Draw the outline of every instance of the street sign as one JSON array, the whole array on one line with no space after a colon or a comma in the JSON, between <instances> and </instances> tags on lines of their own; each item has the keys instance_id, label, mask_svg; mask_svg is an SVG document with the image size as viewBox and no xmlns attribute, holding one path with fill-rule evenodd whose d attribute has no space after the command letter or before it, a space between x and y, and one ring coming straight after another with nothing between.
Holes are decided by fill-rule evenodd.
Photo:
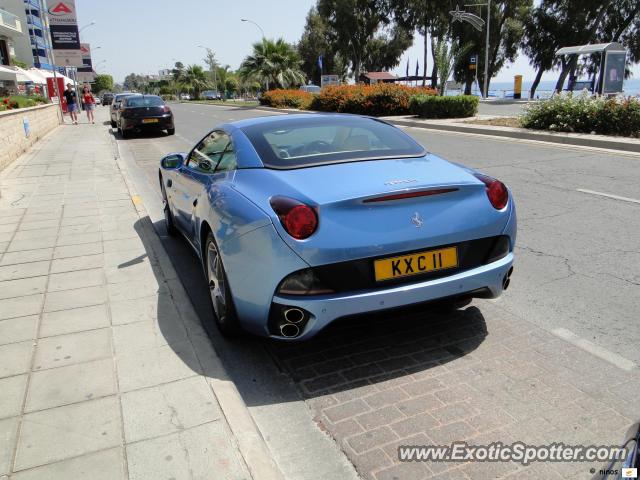
<instances>
[{"instance_id":1,"label":"street sign","mask_svg":"<svg viewBox=\"0 0 640 480\"><path fill-rule=\"evenodd\" d=\"M338 75L321 75L321 88L326 86L333 85L338 85L340 84L340 80Z\"/></svg>"},{"instance_id":2,"label":"street sign","mask_svg":"<svg viewBox=\"0 0 640 480\"><path fill-rule=\"evenodd\" d=\"M469 61L469 69L471 70L475 70L477 67L477 56L475 55L471 55Z\"/></svg>"},{"instance_id":3,"label":"street sign","mask_svg":"<svg viewBox=\"0 0 640 480\"><path fill-rule=\"evenodd\" d=\"M59 65L81 67L83 66L80 41L76 15L75 0L47 0L47 6L50 34L55 63Z\"/></svg>"}]
</instances>

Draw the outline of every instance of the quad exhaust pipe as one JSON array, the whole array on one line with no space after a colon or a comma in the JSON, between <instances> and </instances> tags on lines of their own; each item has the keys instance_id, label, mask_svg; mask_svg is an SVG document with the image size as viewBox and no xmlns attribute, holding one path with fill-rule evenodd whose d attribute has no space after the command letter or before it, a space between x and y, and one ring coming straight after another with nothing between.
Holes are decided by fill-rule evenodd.
<instances>
[{"instance_id":1,"label":"quad exhaust pipe","mask_svg":"<svg viewBox=\"0 0 640 480\"><path fill-rule=\"evenodd\" d=\"M287 338L291 338L296 337L299 335L300 331L297 325L290 323L285 323L280 326L280 331L282 336Z\"/></svg>"},{"instance_id":2,"label":"quad exhaust pipe","mask_svg":"<svg viewBox=\"0 0 640 480\"><path fill-rule=\"evenodd\" d=\"M289 308L284 311L284 316L285 320L289 323L295 324L299 323L303 320L305 316L304 312L300 309L296 308Z\"/></svg>"},{"instance_id":3,"label":"quad exhaust pipe","mask_svg":"<svg viewBox=\"0 0 640 480\"><path fill-rule=\"evenodd\" d=\"M285 307L281 312L281 319L277 328L282 336L288 338L293 338L299 336L304 328L308 315L304 310L296 307Z\"/></svg>"}]
</instances>

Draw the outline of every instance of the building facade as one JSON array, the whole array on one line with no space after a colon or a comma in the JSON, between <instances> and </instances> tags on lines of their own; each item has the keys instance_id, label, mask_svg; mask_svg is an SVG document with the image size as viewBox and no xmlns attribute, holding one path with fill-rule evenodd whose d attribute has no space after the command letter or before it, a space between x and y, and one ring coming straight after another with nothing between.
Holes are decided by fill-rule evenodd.
<instances>
[{"instance_id":1,"label":"building facade","mask_svg":"<svg viewBox=\"0 0 640 480\"><path fill-rule=\"evenodd\" d=\"M8 56L25 63L29 66L51 70L53 67L51 63L51 45L47 20L45 0L0 0L0 11L4 12L0 26L0 40L4 40ZM20 27L19 32L14 30L12 36L6 31L5 16L8 21L9 25L18 23ZM4 60L5 52L1 52ZM0 42L0 50L3 48Z\"/></svg>"}]
</instances>

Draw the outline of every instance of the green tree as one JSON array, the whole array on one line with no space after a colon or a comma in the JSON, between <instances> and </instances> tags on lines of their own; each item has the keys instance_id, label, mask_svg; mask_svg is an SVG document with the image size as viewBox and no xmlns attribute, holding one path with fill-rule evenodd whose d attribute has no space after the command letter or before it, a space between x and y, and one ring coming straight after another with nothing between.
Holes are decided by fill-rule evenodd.
<instances>
[{"instance_id":1,"label":"green tree","mask_svg":"<svg viewBox=\"0 0 640 480\"><path fill-rule=\"evenodd\" d=\"M462 63L462 60L466 58L472 47L471 43L463 46L454 42L450 47L447 41L443 40L439 40L435 49L435 61L440 77L438 88L440 95L444 95L446 90L446 84L453 70L454 66L458 63Z\"/></svg>"},{"instance_id":2,"label":"green tree","mask_svg":"<svg viewBox=\"0 0 640 480\"><path fill-rule=\"evenodd\" d=\"M235 95L238 90L238 81L234 76L230 76L230 77L226 79L225 85L225 89L227 93L231 95Z\"/></svg>"},{"instance_id":3,"label":"green tree","mask_svg":"<svg viewBox=\"0 0 640 480\"><path fill-rule=\"evenodd\" d=\"M231 73L229 64L224 66L220 66L216 67L216 78L217 80L213 87L218 91L224 93L226 89L226 83L227 79L231 77L232 71Z\"/></svg>"},{"instance_id":4,"label":"green tree","mask_svg":"<svg viewBox=\"0 0 640 480\"><path fill-rule=\"evenodd\" d=\"M174 63L174 67L172 70L172 74L174 81L179 82L181 81L184 75L185 71L185 67L183 63L178 61Z\"/></svg>"},{"instance_id":5,"label":"green tree","mask_svg":"<svg viewBox=\"0 0 640 480\"><path fill-rule=\"evenodd\" d=\"M555 52L563 46L577 45L589 43L594 36L602 20L610 1L590 0L543 0L540 4L532 10L531 21L527 23L522 44L523 50L530 59L530 64L538 70L530 91L530 97L533 97L543 73L558 65L561 70L555 89L561 89L568 74L577 68L578 56L556 57Z\"/></svg>"},{"instance_id":6,"label":"green tree","mask_svg":"<svg viewBox=\"0 0 640 480\"><path fill-rule=\"evenodd\" d=\"M14 57L13 56L10 60L11 65L24 69L28 69L29 67L30 66L26 63Z\"/></svg>"},{"instance_id":7,"label":"green tree","mask_svg":"<svg viewBox=\"0 0 640 480\"><path fill-rule=\"evenodd\" d=\"M432 58L433 62L432 71L432 84L435 88L437 84L438 69L435 60L435 46L438 42L438 40L444 38L448 32L451 18L448 12L452 9L451 2L446 2L434 0L390 0L392 9L398 23L402 25L406 30L412 31L417 30L418 33L423 36L423 73L422 85L426 86L428 57L428 46L429 38L433 39L432 48Z\"/></svg>"},{"instance_id":8,"label":"green tree","mask_svg":"<svg viewBox=\"0 0 640 480\"><path fill-rule=\"evenodd\" d=\"M297 49L302 61L301 68L308 78L320 86L321 74L334 74L344 78L347 73L347 65L336 51L335 45L331 40L331 36L329 30L329 26L325 20L318 12L316 7L312 7L307 15L305 27L301 38L297 45ZM320 70L318 59L322 55L322 73Z\"/></svg>"},{"instance_id":9,"label":"green tree","mask_svg":"<svg viewBox=\"0 0 640 480\"><path fill-rule=\"evenodd\" d=\"M142 75L131 73L125 77L123 84L125 90L135 91L139 91L144 89L146 84L148 83L146 79Z\"/></svg>"},{"instance_id":10,"label":"green tree","mask_svg":"<svg viewBox=\"0 0 640 480\"><path fill-rule=\"evenodd\" d=\"M491 4L489 41L488 88L492 79L507 62L515 61L524 32L524 25L529 19L533 0L492 0ZM484 76L486 33L486 26L480 31L476 30L473 26L466 22L455 22L450 25L449 36L459 44L463 45L470 44L470 51L477 55L477 75L480 88L484 91ZM473 76L466 65L460 62L454 71L456 80L465 82L466 86L465 91L469 93ZM486 7L479 7L474 11L471 7L464 9L479 16L486 20Z\"/></svg>"},{"instance_id":11,"label":"green tree","mask_svg":"<svg viewBox=\"0 0 640 480\"><path fill-rule=\"evenodd\" d=\"M275 41L266 39L253 44L253 52L243 60L239 72L242 79L255 80L266 84L267 88L274 87L287 88L303 84L306 78L301 68L301 60L296 50L281 38Z\"/></svg>"},{"instance_id":12,"label":"green tree","mask_svg":"<svg viewBox=\"0 0 640 480\"><path fill-rule=\"evenodd\" d=\"M104 74L100 74L95 77L93 84L93 89L95 92L108 91L113 91L114 86L113 79L111 75Z\"/></svg>"},{"instance_id":13,"label":"green tree","mask_svg":"<svg viewBox=\"0 0 640 480\"><path fill-rule=\"evenodd\" d=\"M195 99L199 99L201 91L207 88L211 85L203 68L198 65L190 65L185 68L182 77L183 84L192 91L193 91Z\"/></svg>"},{"instance_id":14,"label":"green tree","mask_svg":"<svg viewBox=\"0 0 640 480\"><path fill-rule=\"evenodd\" d=\"M215 56L215 52L210 48L206 48L207 55L204 59L205 64L210 68L208 70L212 84L217 88L218 82L217 75L217 71L219 64Z\"/></svg>"},{"instance_id":15,"label":"green tree","mask_svg":"<svg viewBox=\"0 0 640 480\"><path fill-rule=\"evenodd\" d=\"M358 82L363 66L368 63L380 68L390 68L398 64L399 58L407 47L406 38L411 38L412 31L407 30L401 23L395 23L391 5L389 0L318 0L318 12L328 26L329 41L335 46L335 51L350 63L354 77Z\"/></svg>"}]
</instances>

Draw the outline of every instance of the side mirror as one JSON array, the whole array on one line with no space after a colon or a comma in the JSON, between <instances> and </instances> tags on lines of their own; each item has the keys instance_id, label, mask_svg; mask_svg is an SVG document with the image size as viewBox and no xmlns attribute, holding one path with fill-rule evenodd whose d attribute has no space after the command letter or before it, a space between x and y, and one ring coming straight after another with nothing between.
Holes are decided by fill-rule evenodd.
<instances>
[{"instance_id":1,"label":"side mirror","mask_svg":"<svg viewBox=\"0 0 640 480\"><path fill-rule=\"evenodd\" d=\"M205 172L209 172L213 170L213 165L211 161L206 159L201 159L198 165L199 169L205 171Z\"/></svg>"},{"instance_id":2,"label":"side mirror","mask_svg":"<svg viewBox=\"0 0 640 480\"><path fill-rule=\"evenodd\" d=\"M164 169L170 170L179 168L184 163L184 158L182 154L171 154L164 157L161 161L161 167Z\"/></svg>"}]
</instances>

